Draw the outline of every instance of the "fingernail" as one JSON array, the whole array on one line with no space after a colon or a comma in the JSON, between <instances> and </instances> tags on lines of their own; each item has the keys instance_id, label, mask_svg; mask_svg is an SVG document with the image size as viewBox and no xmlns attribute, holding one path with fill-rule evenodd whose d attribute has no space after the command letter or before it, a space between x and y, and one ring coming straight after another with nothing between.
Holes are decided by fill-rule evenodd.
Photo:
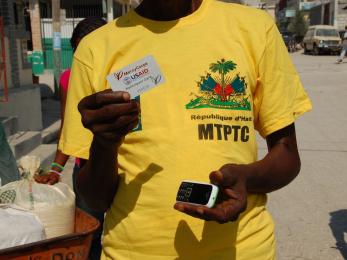
<instances>
[{"instance_id":1,"label":"fingernail","mask_svg":"<svg viewBox=\"0 0 347 260\"><path fill-rule=\"evenodd\" d=\"M183 210L183 206L180 204L175 204L174 206L174 210L175 209L179 211L182 211Z\"/></svg>"},{"instance_id":2,"label":"fingernail","mask_svg":"<svg viewBox=\"0 0 347 260\"><path fill-rule=\"evenodd\" d=\"M124 101L129 101L130 99L130 94L128 92L124 92L126 93L123 93L123 97Z\"/></svg>"}]
</instances>

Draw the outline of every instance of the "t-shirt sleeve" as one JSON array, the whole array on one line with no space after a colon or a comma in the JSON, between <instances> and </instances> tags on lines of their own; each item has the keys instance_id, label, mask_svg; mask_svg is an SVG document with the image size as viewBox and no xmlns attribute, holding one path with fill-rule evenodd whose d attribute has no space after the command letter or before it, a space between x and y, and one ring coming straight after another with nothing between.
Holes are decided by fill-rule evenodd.
<instances>
[{"instance_id":1,"label":"t-shirt sleeve","mask_svg":"<svg viewBox=\"0 0 347 260\"><path fill-rule=\"evenodd\" d=\"M258 76L256 89L254 95L254 120L256 130L264 137L293 123L297 117L312 109L311 103L302 85L298 74L291 60L286 47L278 30L276 25L272 22L267 31L267 37L264 51L260 59L258 67Z\"/></svg>"},{"instance_id":2,"label":"t-shirt sleeve","mask_svg":"<svg viewBox=\"0 0 347 260\"><path fill-rule=\"evenodd\" d=\"M70 75L70 69L65 70L61 75L60 78L60 87L64 90L62 91L67 92L68 88L69 79Z\"/></svg>"},{"instance_id":3,"label":"t-shirt sleeve","mask_svg":"<svg viewBox=\"0 0 347 260\"><path fill-rule=\"evenodd\" d=\"M70 78L66 104L64 122L59 142L59 148L63 153L88 160L89 154L89 150L92 139L92 133L84 127L81 122L81 116L78 110L78 104L84 97L94 93L92 85L92 68L87 63L82 61L75 55L73 62Z\"/></svg>"}]
</instances>

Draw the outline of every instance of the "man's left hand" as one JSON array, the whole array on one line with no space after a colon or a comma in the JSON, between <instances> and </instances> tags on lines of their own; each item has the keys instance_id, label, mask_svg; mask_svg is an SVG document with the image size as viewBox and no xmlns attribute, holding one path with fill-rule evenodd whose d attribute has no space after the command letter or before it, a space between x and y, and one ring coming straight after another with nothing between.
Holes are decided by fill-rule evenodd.
<instances>
[{"instance_id":1,"label":"man's left hand","mask_svg":"<svg viewBox=\"0 0 347 260\"><path fill-rule=\"evenodd\" d=\"M208 208L204 206L197 206L179 202L174 205L175 209L192 216L208 221L216 221L219 223L226 223L230 221L236 221L241 213L245 211L247 207L247 197L246 178L248 169L247 165L225 164L220 170L212 172L210 175L210 181L220 188L217 202L213 208Z\"/></svg>"}]
</instances>

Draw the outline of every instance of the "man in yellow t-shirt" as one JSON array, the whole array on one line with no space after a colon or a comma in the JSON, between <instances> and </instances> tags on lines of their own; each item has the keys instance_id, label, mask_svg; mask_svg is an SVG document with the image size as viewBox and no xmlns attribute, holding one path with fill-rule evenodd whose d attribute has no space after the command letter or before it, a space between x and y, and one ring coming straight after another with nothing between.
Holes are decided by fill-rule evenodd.
<instances>
[{"instance_id":1,"label":"man in yellow t-shirt","mask_svg":"<svg viewBox=\"0 0 347 260\"><path fill-rule=\"evenodd\" d=\"M64 124L59 146L63 152L85 159L77 181L77 188L92 208L107 211L105 222L102 259L218 259L258 260L275 259L274 224L266 209L266 193L279 189L291 182L300 171L300 161L296 142L294 122L298 116L311 109L311 105L272 18L262 11L239 5L213 0L144 0L137 9L100 28L83 39L74 56ZM154 58L165 80L162 84L142 94L134 101L127 92L112 91L105 77L149 55ZM214 183L219 186L222 199L212 208L175 203L176 195L180 182L185 179ZM269 153L259 161L257 157L256 130L267 140Z\"/></svg>"}]
</instances>

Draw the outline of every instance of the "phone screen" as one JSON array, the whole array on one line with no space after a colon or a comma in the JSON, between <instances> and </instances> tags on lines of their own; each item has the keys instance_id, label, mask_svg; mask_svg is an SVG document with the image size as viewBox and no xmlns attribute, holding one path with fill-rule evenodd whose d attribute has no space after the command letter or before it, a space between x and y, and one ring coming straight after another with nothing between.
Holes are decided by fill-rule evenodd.
<instances>
[{"instance_id":1,"label":"phone screen","mask_svg":"<svg viewBox=\"0 0 347 260\"><path fill-rule=\"evenodd\" d=\"M176 199L178 201L187 202L197 204L206 205L208 202L211 195L212 190L212 186L211 185L196 183L186 182L182 182L178 191Z\"/></svg>"}]
</instances>

